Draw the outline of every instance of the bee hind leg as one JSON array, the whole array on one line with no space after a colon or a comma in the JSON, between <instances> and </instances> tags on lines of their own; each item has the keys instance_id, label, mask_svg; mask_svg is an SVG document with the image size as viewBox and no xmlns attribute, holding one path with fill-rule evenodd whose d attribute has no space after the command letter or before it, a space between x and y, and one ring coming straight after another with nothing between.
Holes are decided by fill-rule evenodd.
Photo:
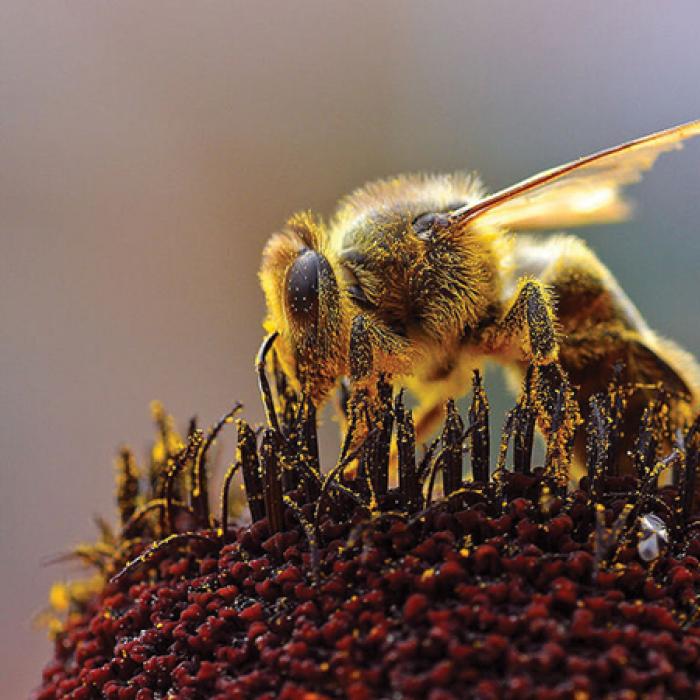
<instances>
[{"instance_id":1,"label":"bee hind leg","mask_svg":"<svg viewBox=\"0 0 700 700\"><path fill-rule=\"evenodd\" d=\"M649 343L635 330L625 328L619 323L611 322L569 334L562 345L562 360L574 382L579 386L578 397L584 419L588 418L590 411L589 400L594 394L606 391L611 382L616 381L627 391L621 422L617 427L612 458L619 473L631 473L634 468L632 455L640 429L645 408L664 395L669 407L667 434L658 436L660 449L670 450L674 430L690 421L698 407L697 391L688 377L682 377L663 357L669 357L667 342L654 337ZM577 435L575 449L578 464L583 464L585 457L585 435L582 429ZM687 373L696 366L691 357L686 368Z\"/></svg>"},{"instance_id":2,"label":"bee hind leg","mask_svg":"<svg viewBox=\"0 0 700 700\"><path fill-rule=\"evenodd\" d=\"M634 449L644 408L659 395L654 386L660 384L669 395L671 431L685 423L689 413L697 409L700 396L700 372L694 359L670 342L650 331L636 308L609 271L582 241L571 236L553 238L547 245L549 264L541 273L541 279L552 290L557 302L557 319L561 332L559 343L560 362L577 389L576 393L582 416L586 419L590 411L589 400L594 393L605 392L612 381L637 388L626 401L612 459L620 473L632 473L634 466L629 454ZM585 430L581 425L575 435L575 465L578 477L582 474L585 461ZM671 443L666 438L663 448Z\"/></svg>"}]
</instances>

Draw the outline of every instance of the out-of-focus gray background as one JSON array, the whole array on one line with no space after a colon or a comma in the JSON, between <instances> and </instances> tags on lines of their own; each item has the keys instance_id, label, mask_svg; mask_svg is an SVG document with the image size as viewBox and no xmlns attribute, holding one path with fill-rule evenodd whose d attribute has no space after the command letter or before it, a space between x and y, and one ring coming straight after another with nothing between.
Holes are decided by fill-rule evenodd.
<instances>
[{"instance_id":1,"label":"out-of-focus gray background","mask_svg":"<svg viewBox=\"0 0 700 700\"><path fill-rule=\"evenodd\" d=\"M150 435L148 401L157 396L183 422L195 411L207 423L241 398L253 420L261 417L252 368L264 308L255 273L265 238L294 210L307 207L329 214L336 197L370 179L403 171L478 169L490 188L504 186L544 168L641 134L700 116L700 54L697 50L698 4L691 2L432 2L144 2L34 2L11 0L0 4L0 567L0 674L3 698L21 698L38 682L50 645L30 621L44 604L51 581L72 569L41 566L41 561L95 535L92 514L113 514L113 453L123 440L142 452ZM633 194L639 204L635 223L583 232L657 329L700 352L698 313L700 144L691 144L682 154L666 155Z\"/></svg>"}]
</instances>

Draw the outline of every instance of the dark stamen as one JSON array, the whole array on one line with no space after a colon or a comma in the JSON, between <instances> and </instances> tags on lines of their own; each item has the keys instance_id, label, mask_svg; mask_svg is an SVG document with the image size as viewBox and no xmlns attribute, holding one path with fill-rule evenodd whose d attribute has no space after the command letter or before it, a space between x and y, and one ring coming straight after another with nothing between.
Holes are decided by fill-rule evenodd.
<instances>
[{"instance_id":1,"label":"dark stamen","mask_svg":"<svg viewBox=\"0 0 700 700\"><path fill-rule=\"evenodd\" d=\"M197 451L194 460L193 473L192 503L196 514L203 522L209 524L209 509L208 480L206 470L206 463L207 453L225 425L233 423L234 417L242 408L242 404L236 403L231 410L222 416L209 432Z\"/></svg>"},{"instance_id":2,"label":"dark stamen","mask_svg":"<svg viewBox=\"0 0 700 700\"><path fill-rule=\"evenodd\" d=\"M472 401L469 411L469 426L471 430L471 450L472 472L474 481L488 483L490 476L489 472L490 454L489 419L489 406L487 396L482 384L481 375L476 369L473 376L473 394Z\"/></svg>"},{"instance_id":3,"label":"dark stamen","mask_svg":"<svg viewBox=\"0 0 700 700\"><path fill-rule=\"evenodd\" d=\"M395 414L397 426L397 446L398 456L399 490L401 494L403 505L410 514L422 508L422 496L416 467L415 450L415 430L412 413L405 410L403 389L397 396L395 404Z\"/></svg>"},{"instance_id":4,"label":"dark stamen","mask_svg":"<svg viewBox=\"0 0 700 700\"><path fill-rule=\"evenodd\" d=\"M260 448L260 457L264 483L264 497L265 509L271 533L279 532L283 527L284 517L282 484L281 479L281 470L279 462L279 432L267 427L263 432Z\"/></svg>"},{"instance_id":5,"label":"dark stamen","mask_svg":"<svg viewBox=\"0 0 700 700\"><path fill-rule=\"evenodd\" d=\"M442 442L445 449L442 468L443 478L443 492L446 497L461 487L462 481L462 436L464 432L464 424L456 409L454 401L450 400L447 404L446 419L442 436Z\"/></svg>"},{"instance_id":6,"label":"dark stamen","mask_svg":"<svg viewBox=\"0 0 700 700\"><path fill-rule=\"evenodd\" d=\"M117 482L117 501L122 527L130 520L136 509L139 496L139 476L135 458L132 453L128 448L124 447L121 451L119 456Z\"/></svg>"},{"instance_id":7,"label":"dark stamen","mask_svg":"<svg viewBox=\"0 0 700 700\"><path fill-rule=\"evenodd\" d=\"M236 423L238 436L237 461L241 463L246 493L252 520L255 522L265 517L264 484L259 462L255 434L245 420L239 419Z\"/></svg>"}]
</instances>

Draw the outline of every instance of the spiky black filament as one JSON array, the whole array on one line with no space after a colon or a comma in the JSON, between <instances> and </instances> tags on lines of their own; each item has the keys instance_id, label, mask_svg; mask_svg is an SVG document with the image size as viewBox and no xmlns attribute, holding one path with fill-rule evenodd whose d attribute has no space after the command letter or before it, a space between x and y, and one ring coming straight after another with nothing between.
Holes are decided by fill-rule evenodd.
<instances>
[{"instance_id":1,"label":"spiky black filament","mask_svg":"<svg viewBox=\"0 0 700 700\"><path fill-rule=\"evenodd\" d=\"M244 420L237 418L238 452L223 481L219 518L209 516L206 461L208 451L224 425L232 423L241 406L237 404L218 421L208 433L193 428L183 449L167 458L163 473L150 478L162 492L140 493L136 466L129 454L123 452L119 474L122 536L137 542L154 542L125 566L123 574L154 562L161 542L183 544L194 527L206 531L218 527L221 543L229 542L230 492L234 475L240 471L252 522L265 522L270 534L285 531L289 522L298 521L315 547L323 546L324 522L378 517L383 513L404 513L408 519L432 508L473 506L479 503L493 516L503 512L514 479L520 479L516 490L526 487L546 512L555 498L569 508L581 500L567 495L566 484L571 447L571 425L565 425L564 408L573 390L564 378L551 397L551 426L542 467L533 467L533 446L537 412L530 399L533 370L527 372L523 393L505 421L497 464L491 469L488 399L479 372L474 373L472 399L465 422L453 402L447 403L443 430L418 461L413 414L406 406L403 390L394 396L389 382L382 376L376 390L377 402L371 413L362 408L362 397L351 397L350 419L336 465L324 475L320 469L315 407L307 395L297 395L276 363L274 367L274 392L266 375L267 360L274 357L271 335L260 349L257 368L268 424L258 436ZM580 482L592 519L597 518L600 562L613 561L634 536L636 519L645 513L658 513L674 535L674 546L680 547L697 525L697 471L700 460L700 418L684 433L673 436L673 448L666 456L659 453L668 441L668 395L659 388L643 413L634 457L635 473L621 478L614 456L625 404L636 388L612 383L608 391L591 397L586 429L587 476ZM601 514L620 501L627 504L602 531ZM170 429L163 413L157 421L163 444ZM671 472L670 496L659 485L659 475ZM160 512L160 527L154 529L151 513ZM185 484L190 490L185 499L177 495ZM361 424L369 426L365 436L356 432ZM395 474L390 472L394 444ZM508 447L512 443L511 460L508 464ZM609 539L616 532L617 544Z\"/></svg>"}]
</instances>

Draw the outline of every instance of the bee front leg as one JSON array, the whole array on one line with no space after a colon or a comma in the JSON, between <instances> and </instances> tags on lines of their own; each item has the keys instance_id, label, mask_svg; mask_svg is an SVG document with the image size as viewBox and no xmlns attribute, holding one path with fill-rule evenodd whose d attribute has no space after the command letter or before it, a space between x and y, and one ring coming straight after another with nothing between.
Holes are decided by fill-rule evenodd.
<instances>
[{"instance_id":1,"label":"bee front leg","mask_svg":"<svg viewBox=\"0 0 700 700\"><path fill-rule=\"evenodd\" d=\"M352 447L356 447L368 431L368 422L365 417L369 409L369 391L373 374L373 349L368 327L369 323L365 316L359 315L354 318L351 326L347 368L350 374L341 378L338 395L335 402L341 435L345 440L344 452Z\"/></svg>"},{"instance_id":2,"label":"bee front leg","mask_svg":"<svg viewBox=\"0 0 700 700\"><path fill-rule=\"evenodd\" d=\"M344 459L348 454L359 447L369 432L371 420L370 380L373 375L373 350L366 316L358 315L353 320L350 333L349 354L349 362L350 378L342 380L341 388L340 409L341 434L344 436L340 459ZM345 476L351 479L355 478L358 462L352 462L344 471Z\"/></svg>"},{"instance_id":3,"label":"bee front leg","mask_svg":"<svg viewBox=\"0 0 700 700\"><path fill-rule=\"evenodd\" d=\"M352 321L350 336L348 368L350 375L349 397L347 401L347 414L348 430L354 432L353 445L357 446L371 429L378 426L381 421L381 401L378 391L378 380L381 374L386 380L393 376L399 366L391 364L387 359L406 356L407 340L401 338L371 316L359 314Z\"/></svg>"},{"instance_id":4,"label":"bee front leg","mask_svg":"<svg viewBox=\"0 0 700 700\"><path fill-rule=\"evenodd\" d=\"M369 330L369 325L368 321L364 315L360 314L353 319L350 335L349 361L350 375L353 389L362 383L367 381L372 374L373 366L373 350Z\"/></svg>"}]
</instances>

